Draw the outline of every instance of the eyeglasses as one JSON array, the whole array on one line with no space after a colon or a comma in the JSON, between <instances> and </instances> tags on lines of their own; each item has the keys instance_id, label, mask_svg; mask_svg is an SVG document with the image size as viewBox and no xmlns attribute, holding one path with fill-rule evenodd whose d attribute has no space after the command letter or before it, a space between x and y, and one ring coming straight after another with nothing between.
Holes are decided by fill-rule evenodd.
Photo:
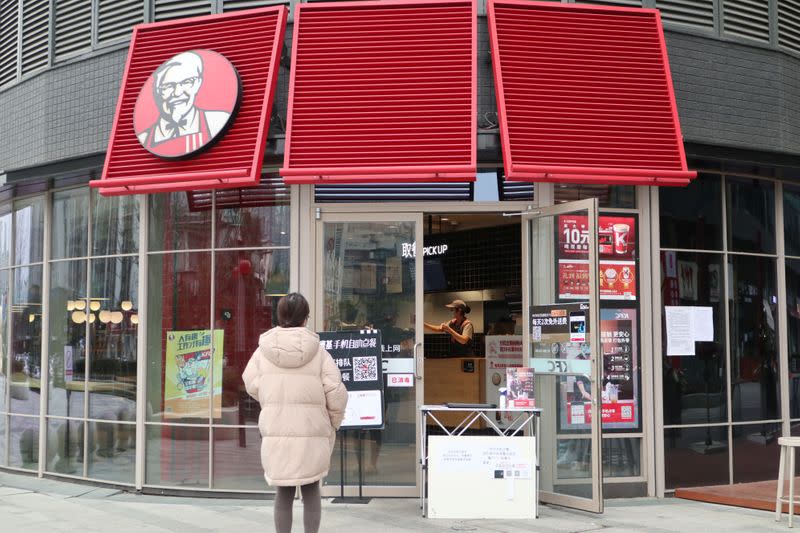
<instances>
[{"instance_id":1,"label":"eyeglasses","mask_svg":"<svg viewBox=\"0 0 800 533\"><path fill-rule=\"evenodd\" d=\"M184 79L178 82L171 82L163 83L158 86L158 90L162 97L165 97L171 94L174 94L178 86L184 91L185 91L191 88L200 80L200 76L193 76Z\"/></svg>"}]
</instances>

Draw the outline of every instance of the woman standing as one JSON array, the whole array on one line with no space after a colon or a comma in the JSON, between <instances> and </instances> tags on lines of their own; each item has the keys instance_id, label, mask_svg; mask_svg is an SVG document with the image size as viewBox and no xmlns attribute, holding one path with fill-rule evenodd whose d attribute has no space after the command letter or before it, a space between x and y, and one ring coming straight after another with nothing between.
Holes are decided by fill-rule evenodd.
<instances>
[{"instance_id":1,"label":"woman standing","mask_svg":"<svg viewBox=\"0 0 800 533\"><path fill-rule=\"evenodd\" d=\"M262 437L261 458L267 483L277 488L274 518L277 533L289 533L292 525L292 508L297 486L300 486L304 504L304 527L306 533L316 533L319 529L321 514L321 502L319 482L328 473L336 432L343 419L348 396L338 368L329 353L320 346L319 336L305 327L309 316L309 304L300 293L291 293L280 299L277 308L278 326L261 335L258 346L242 375L248 393L260 403L259 429Z\"/></svg>"}]
</instances>

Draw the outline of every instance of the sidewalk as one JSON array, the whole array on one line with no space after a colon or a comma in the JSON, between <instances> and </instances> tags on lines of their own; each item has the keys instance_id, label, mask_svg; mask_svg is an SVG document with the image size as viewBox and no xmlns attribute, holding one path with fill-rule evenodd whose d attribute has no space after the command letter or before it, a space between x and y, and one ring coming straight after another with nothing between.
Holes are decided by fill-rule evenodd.
<instances>
[{"instance_id":1,"label":"sidewalk","mask_svg":"<svg viewBox=\"0 0 800 533\"><path fill-rule=\"evenodd\" d=\"M173 532L272 532L272 501L186 498L140 495L73 483L17 475L0 472L0 531L9 533L70 532L154 533ZM602 529L605 533L643 531L654 532L719 532L788 531L785 519L782 524L775 524L772 513L673 499L651 499L613 500L607 502L605 513L601 516L542 505L541 518L535 521L485 520L429 520L421 518L417 499L373 499L368 505L342 505L323 500L322 532L338 533L427 531L518 532L588 532ZM295 532L302 531L302 508L298 503L295 508Z\"/></svg>"}]
</instances>

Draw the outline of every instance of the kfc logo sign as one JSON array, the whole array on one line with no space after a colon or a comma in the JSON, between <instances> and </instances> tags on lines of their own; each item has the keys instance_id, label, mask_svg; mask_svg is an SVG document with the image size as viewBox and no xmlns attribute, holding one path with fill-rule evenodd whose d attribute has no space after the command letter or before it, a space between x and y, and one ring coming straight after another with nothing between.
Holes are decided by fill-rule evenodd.
<instances>
[{"instance_id":1,"label":"kfc logo sign","mask_svg":"<svg viewBox=\"0 0 800 533\"><path fill-rule=\"evenodd\" d=\"M134 127L138 140L146 150L159 157L167 159L178 159L190 157L209 147L223 135L232 123L240 102L241 88L239 76L234 66L222 54L209 50L193 50L180 53L161 64L146 81L138 96L134 110Z\"/></svg>"}]
</instances>

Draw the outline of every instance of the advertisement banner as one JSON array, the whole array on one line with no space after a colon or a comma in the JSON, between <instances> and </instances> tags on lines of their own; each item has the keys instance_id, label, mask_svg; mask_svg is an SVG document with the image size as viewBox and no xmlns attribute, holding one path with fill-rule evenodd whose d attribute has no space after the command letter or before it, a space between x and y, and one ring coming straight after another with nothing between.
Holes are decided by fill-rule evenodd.
<instances>
[{"instance_id":1,"label":"advertisement banner","mask_svg":"<svg viewBox=\"0 0 800 533\"><path fill-rule=\"evenodd\" d=\"M525 367L523 368L507 368L508 396L508 403L509 407L520 408L535 407L535 382L534 369Z\"/></svg>"},{"instance_id":2,"label":"advertisement banner","mask_svg":"<svg viewBox=\"0 0 800 533\"><path fill-rule=\"evenodd\" d=\"M637 329L638 315L636 309L601 309L601 341L603 372L602 402L601 413L604 430L617 429L638 429L640 417L639 368ZM576 430L585 431L591 428L591 391L589 377L579 376L564 377L559 420L561 430ZM577 357L574 353L566 351L566 358Z\"/></svg>"},{"instance_id":3,"label":"advertisement banner","mask_svg":"<svg viewBox=\"0 0 800 533\"><path fill-rule=\"evenodd\" d=\"M348 391L348 403L341 429L382 429L384 425L384 385L381 334L375 330L351 331L319 332L320 344L332 357L341 372L343 382ZM403 385L408 377L412 387L413 383L409 376L403 376Z\"/></svg>"},{"instance_id":4,"label":"advertisement banner","mask_svg":"<svg viewBox=\"0 0 800 533\"><path fill-rule=\"evenodd\" d=\"M208 418L209 398L213 395L212 409L214 418L221 417L223 345L224 330L214 330L212 347L212 330L193 330L189 331L167 331L165 374L164 385L164 419L189 418ZM210 381L213 373L213 387Z\"/></svg>"},{"instance_id":5,"label":"advertisement banner","mask_svg":"<svg viewBox=\"0 0 800 533\"><path fill-rule=\"evenodd\" d=\"M523 367L523 337L519 335L490 335L485 337L486 377L486 402L499 404L499 388L504 387L508 388L507 381L507 368ZM495 422L500 427L507 428L514 418L511 413L504 413L496 412L495 417Z\"/></svg>"},{"instance_id":6,"label":"advertisement banner","mask_svg":"<svg viewBox=\"0 0 800 533\"><path fill-rule=\"evenodd\" d=\"M637 300L636 238L635 217L609 216L599 216L598 221L598 240L600 297L604 300ZM588 261L588 217L579 215L560 215L558 219L558 242L557 246L559 298L563 300L587 299L589 282Z\"/></svg>"}]
</instances>

